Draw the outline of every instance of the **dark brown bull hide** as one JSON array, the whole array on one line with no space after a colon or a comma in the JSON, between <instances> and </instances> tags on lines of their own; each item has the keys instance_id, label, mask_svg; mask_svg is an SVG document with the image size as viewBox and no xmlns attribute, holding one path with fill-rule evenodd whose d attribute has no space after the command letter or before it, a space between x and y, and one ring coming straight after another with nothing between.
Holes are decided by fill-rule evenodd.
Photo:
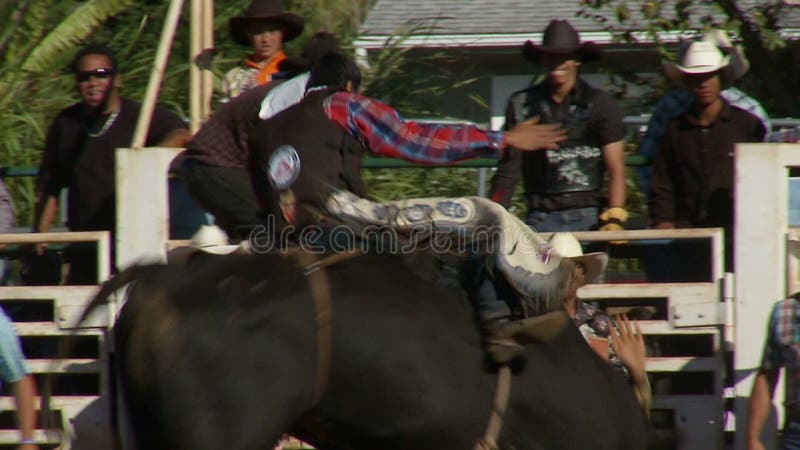
<instances>
[{"instance_id":1,"label":"dark brown bull hide","mask_svg":"<svg viewBox=\"0 0 800 450\"><path fill-rule=\"evenodd\" d=\"M104 288L105 293L134 280L116 327L121 381L139 448L151 450L270 449L282 433L290 432L322 449L471 449L486 428L495 388L496 372L486 365L470 306L461 293L436 286L413 275L399 258L371 256L350 260L327 269L331 282L333 337L329 383L319 404L312 406L318 360L314 303L307 279L291 259L275 256L256 257L223 257L191 267L143 266L123 273ZM575 328L568 326L554 342L529 346L513 378L510 402L499 441L500 449L637 450L645 447L645 420L626 381L591 351Z\"/></svg>"}]
</instances>

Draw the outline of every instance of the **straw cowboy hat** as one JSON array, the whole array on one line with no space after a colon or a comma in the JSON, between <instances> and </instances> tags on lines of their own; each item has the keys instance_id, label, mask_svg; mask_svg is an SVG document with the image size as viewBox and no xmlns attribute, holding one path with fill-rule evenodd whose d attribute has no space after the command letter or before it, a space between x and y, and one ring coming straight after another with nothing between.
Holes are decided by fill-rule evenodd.
<instances>
[{"instance_id":1,"label":"straw cowboy hat","mask_svg":"<svg viewBox=\"0 0 800 450\"><path fill-rule=\"evenodd\" d=\"M543 38L542 45L537 45L529 40L524 43L522 50L523 56L528 60L534 62L538 62L542 53L563 54L578 53L579 57L582 62L588 62L600 59L602 56L602 51L600 47L593 42L587 42L581 43L578 32L568 21L560 19L553 19L545 29Z\"/></svg>"},{"instance_id":2,"label":"straw cowboy hat","mask_svg":"<svg viewBox=\"0 0 800 450\"><path fill-rule=\"evenodd\" d=\"M745 59L737 58L738 64L731 64L731 57L727 55L714 43L706 40L683 42L679 50L678 62L666 62L662 65L668 78L674 81L681 81L686 74L695 75L719 72L723 88L729 87L733 82L744 74L748 66Z\"/></svg>"},{"instance_id":3,"label":"straw cowboy hat","mask_svg":"<svg viewBox=\"0 0 800 450\"><path fill-rule=\"evenodd\" d=\"M284 12L281 6L281 0L253 0L245 12L243 16L232 17L229 21L229 27L232 38L238 43L245 45L251 44L248 32L250 24L261 22L273 22L279 25L283 33L282 38L283 42L287 42L294 39L302 33L304 26L304 19L298 15L292 13Z\"/></svg>"},{"instance_id":4,"label":"straw cowboy hat","mask_svg":"<svg viewBox=\"0 0 800 450\"><path fill-rule=\"evenodd\" d=\"M567 258L583 264L586 269L585 279L588 283L594 280L605 271L608 261L608 256L606 253L596 252L585 254L579 241L570 233L561 232L553 234L548 241L551 247L553 252L558 254L563 258Z\"/></svg>"},{"instance_id":5,"label":"straw cowboy hat","mask_svg":"<svg viewBox=\"0 0 800 450\"><path fill-rule=\"evenodd\" d=\"M191 257L199 252L216 255L226 255L243 249L242 245L231 245L228 240L228 236L222 229L215 225L203 225L192 237L189 246L180 247L176 248L168 253L168 263L173 264L184 264L188 262Z\"/></svg>"}]
</instances>

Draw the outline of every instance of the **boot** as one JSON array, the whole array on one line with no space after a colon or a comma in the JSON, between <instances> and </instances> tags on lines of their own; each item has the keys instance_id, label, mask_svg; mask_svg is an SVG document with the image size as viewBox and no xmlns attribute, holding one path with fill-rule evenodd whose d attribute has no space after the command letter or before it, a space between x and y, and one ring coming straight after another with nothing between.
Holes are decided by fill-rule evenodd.
<instances>
[{"instance_id":1,"label":"boot","mask_svg":"<svg viewBox=\"0 0 800 450\"><path fill-rule=\"evenodd\" d=\"M537 316L528 318L510 321L495 327L493 331L493 337L499 339L512 338L517 342L521 344L542 343L548 343L552 341L568 326L572 323L571 319L566 311L559 310Z\"/></svg>"},{"instance_id":2,"label":"boot","mask_svg":"<svg viewBox=\"0 0 800 450\"><path fill-rule=\"evenodd\" d=\"M524 348L520 343L516 342L512 336L503 331L512 323L510 310L506 307L505 311L501 310L491 311L481 311L478 313L480 322L480 330L483 343L486 352L493 361L498 364L506 364L523 352Z\"/></svg>"},{"instance_id":3,"label":"boot","mask_svg":"<svg viewBox=\"0 0 800 450\"><path fill-rule=\"evenodd\" d=\"M483 334L483 342L485 350L491 360L500 365L506 364L522 354L524 351L524 346L519 343L512 337L506 336L502 336L502 333L497 333L493 330L501 329L502 324L496 324L497 328L493 327L484 329Z\"/></svg>"},{"instance_id":4,"label":"boot","mask_svg":"<svg viewBox=\"0 0 800 450\"><path fill-rule=\"evenodd\" d=\"M567 326L571 325L571 319L565 311L555 311L538 316L516 320L512 320L508 317L498 317L488 321L482 321L481 326L484 344L487 353L497 364L506 364L523 353L525 344L552 342Z\"/></svg>"}]
</instances>

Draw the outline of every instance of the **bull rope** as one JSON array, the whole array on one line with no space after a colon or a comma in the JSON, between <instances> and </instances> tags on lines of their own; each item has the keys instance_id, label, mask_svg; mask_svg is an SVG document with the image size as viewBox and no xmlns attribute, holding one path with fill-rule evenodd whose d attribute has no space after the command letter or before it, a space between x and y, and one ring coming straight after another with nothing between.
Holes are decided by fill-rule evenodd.
<instances>
[{"instance_id":1,"label":"bull rope","mask_svg":"<svg viewBox=\"0 0 800 450\"><path fill-rule=\"evenodd\" d=\"M497 387L495 391L495 395L487 427L483 437L476 442L473 450L498 450L497 440L503 425L503 419L507 408L510 395L511 381L511 368L506 364L499 368Z\"/></svg>"},{"instance_id":2,"label":"bull rope","mask_svg":"<svg viewBox=\"0 0 800 450\"><path fill-rule=\"evenodd\" d=\"M315 386L310 408L315 407L321 400L327 388L331 364L332 346L332 307L330 281L325 268L350 258L361 255L359 250L332 255L320 260L313 255L303 251L293 252L303 269L303 273L309 279L315 310L315 320L317 327L317 369Z\"/></svg>"},{"instance_id":3,"label":"bull rope","mask_svg":"<svg viewBox=\"0 0 800 450\"><path fill-rule=\"evenodd\" d=\"M330 292L330 282L325 268L362 254L359 250L335 254L319 260L312 254L302 251L292 252L304 269L304 275L308 277L310 282L315 309L315 319L317 326L318 360L315 388L311 404L311 408L315 407L322 398L327 388L331 363L332 345L332 305ZM503 425L503 421L510 395L511 381L511 368L505 363L498 370L498 379L489 419L486 430L482 438L477 441L473 450L498 450L497 440Z\"/></svg>"}]
</instances>

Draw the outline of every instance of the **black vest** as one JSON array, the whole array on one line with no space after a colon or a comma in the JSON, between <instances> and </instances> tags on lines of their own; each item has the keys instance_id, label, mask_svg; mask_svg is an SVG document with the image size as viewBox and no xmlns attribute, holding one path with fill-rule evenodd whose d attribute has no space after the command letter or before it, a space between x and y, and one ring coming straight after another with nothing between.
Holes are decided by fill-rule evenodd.
<instances>
[{"instance_id":1,"label":"black vest","mask_svg":"<svg viewBox=\"0 0 800 450\"><path fill-rule=\"evenodd\" d=\"M522 153L522 166L526 197L545 197L555 195L573 193L598 194L596 195L577 195L578 203L590 203L569 205L571 207L596 206L604 175L604 162L597 134L589 126L593 108L593 99L598 91L578 78L573 100L564 105L556 105L551 102L544 86L538 85L514 95L511 99L513 111L516 121L520 122L535 116L540 116L540 123L553 123L560 122L568 131L568 139L560 144L560 149ZM567 111L558 112L559 107L568 107Z\"/></svg>"},{"instance_id":2,"label":"black vest","mask_svg":"<svg viewBox=\"0 0 800 450\"><path fill-rule=\"evenodd\" d=\"M324 99L335 92L328 90L311 92L297 104L288 108L269 120L261 122L255 127L250 136L250 165L251 175L256 193L266 210L267 216L273 215L280 230L288 224L280 207L281 195L285 198L289 191L298 205L309 205L320 208L333 190L347 190L364 197L366 192L360 173L364 147L341 127L326 116L323 107ZM275 186L274 182L270 182L270 176L282 182L289 182L292 177L288 174L275 176L276 162L292 165L291 161L282 161L292 154L296 155L296 178L286 186ZM309 223L295 223L299 228ZM273 172L270 174L271 163Z\"/></svg>"}]
</instances>

